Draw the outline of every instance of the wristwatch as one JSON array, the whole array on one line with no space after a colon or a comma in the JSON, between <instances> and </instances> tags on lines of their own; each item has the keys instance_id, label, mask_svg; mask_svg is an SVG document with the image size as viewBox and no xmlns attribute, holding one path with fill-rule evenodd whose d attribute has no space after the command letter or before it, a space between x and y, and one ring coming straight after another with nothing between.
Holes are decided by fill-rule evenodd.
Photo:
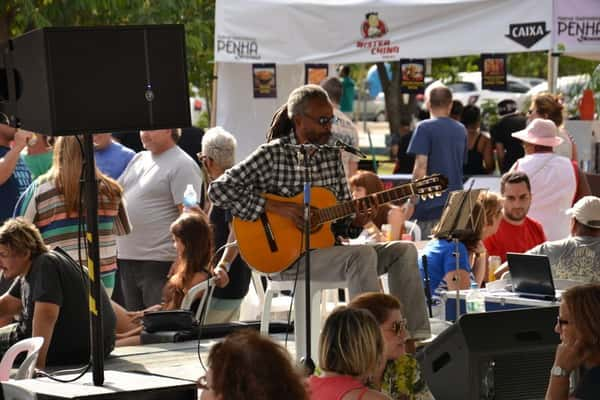
<instances>
[{"instance_id":1,"label":"wristwatch","mask_svg":"<svg viewBox=\"0 0 600 400\"><path fill-rule=\"evenodd\" d=\"M555 366L552 367L550 372L552 376L561 377L569 377L570 373L570 372L563 368L555 365Z\"/></svg>"}]
</instances>

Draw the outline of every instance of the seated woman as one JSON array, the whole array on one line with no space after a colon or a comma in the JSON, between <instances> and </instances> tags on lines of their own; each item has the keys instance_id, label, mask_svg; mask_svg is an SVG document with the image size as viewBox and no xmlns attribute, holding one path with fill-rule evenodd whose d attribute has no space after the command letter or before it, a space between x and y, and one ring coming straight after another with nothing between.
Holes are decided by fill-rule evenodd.
<instances>
[{"instance_id":1,"label":"seated woman","mask_svg":"<svg viewBox=\"0 0 600 400\"><path fill-rule=\"evenodd\" d=\"M208 358L208 368L207 375L198 379L198 386L202 391L200 400L229 400L248 399L277 400L281 399L292 400L309 400L302 377L295 369L289 355L285 349L268 338L253 330L241 330L227 336L224 341L216 344L211 348Z\"/></svg>"},{"instance_id":2,"label":"seated woman","mask_svg":"<svg viewBox=\"0 0 600 400\"><path fill-rule=\"evenodd\" d=\"M363 309L369 311L377 320L383 338L384 346L383 357L384 361L374 375L370 385L374 389L382 391L394 400L415 399L428 399L432 397L426 385L421 376L419 365L413 355L407 353L407 346L408 333L406 329L406 320L402 315L400 302L393 296L387 294L371 292L359 295L348 304L349 308Z\"/></svg>"},{"instance_id":3,"label":"seated woman","mask_svg":"<svg viewBox=\"0 0 600 400\"><path fill-rule=\"evenodd\" d=\"M381 370L383 351L383 339L378 325L372 314L366 310L343 307L339 307L332 312L327 319L321 333L319 344L319 365L321 372L320 376L311 376L308 381L312 400L352 400L356 399L371 400L384 400L390 398L374 389L369 389L367 385L377 370Z\"/></svg>"},{"instance_id":4,"label":"seated woman","mask_svg":"<svg viewBox=\"0 0 600 400\"><path fill-rule=\"evenodd\" d=\"M555 331L560 335L561 343L558 345L546 395L546 400L578 399L583 400L600 399L600 284L596 283L577 286L569 289L563 294L555 327ZM569 394L570 374L578 369L580 378L576 384L573 392Z\"/></svg>"},{"instance_id":5,"label":"seated woman","mask_svg":"<svg viewBox=\"0 0 600 400\"><path fill-rule=\"evenodd\" d=\"M200 212L182 213L170 228L174 245L177 251L177 260L172 268L173 272L163 290L163 296L164 302L145 311L164 310L174 310L179 309L186 294L195 285L208 279L214 272L210 263L213 253L213 237L211 228L204 213ZM138 324L143 312L123 314L124 310L116 310L118 319L117 328L117 346L140 344L140 334L142 327ZM222 269L218 274L219 279L217 285L226 286L228 279L226 272ZM129 323L121 323L130 319Z\"/></svg>"},{"instance_id":6,"label":"seated woman","mask_svg":"<svg viewBox=\"0 0 600 400\"><path fill-rule=\"evenodd\" d=\"M430 282L430 288L432 293L440 289L452 290L469 288L472 280L480 286L487 275L487 260L485 248L481 239L492 234L497 230L501 217L500 211L503 205L498 195L488 192L483 192L473 206L472 213L474 217L467 228L455 236L459 239L458 247L459 257L459 268L457 272L454 254L456 249L453 241L446 237L439 237L439 226L435 227L432 233L434 237L423 250L422 254L427 256L427 265ZM422 258L419 257L419 267L424 280L425 276Z\"/></svg>"},{"instance_id":7,"label":"seated woman","mask_svg":"<svg viewBox=\"0 0 600 400\"><path fill-rule=\"evenodd\" d=\"M363 225L364 229L360 236L364 236L368 242L382 242L396 240L400 240L404 231L404 223L406 219L403 208L390 204L379 205L377 210L377 214L369 221ZM384 190L383 183L377 175L370 171L358 170L349 180L349 184L352 196L355 200ZM381 229L383 224L388 224L392 227L388 237L381 233Z\"/></svg>"}]
</instances>

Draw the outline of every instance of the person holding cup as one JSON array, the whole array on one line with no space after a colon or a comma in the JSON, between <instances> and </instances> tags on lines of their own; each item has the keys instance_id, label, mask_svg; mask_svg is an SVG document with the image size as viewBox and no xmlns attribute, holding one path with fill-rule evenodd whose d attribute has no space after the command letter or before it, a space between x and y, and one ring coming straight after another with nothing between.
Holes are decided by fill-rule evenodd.
<instances>
[{"instance_id":1,"label":"person holding cup","mask_svg":"<svg viewBox=\"0 0 600 400\"><path fill-rule=\"evenodd\" d=\"M406 240L404 225L406 218L404 209L398 206L391 204L379 205L376 215L363 226L367 241L382 242L400 240ZM376 174L370 171L358 170L349 180L349 185L353 199L358 199L384 190L383 182Z\"/></svg>"}]
</instances>

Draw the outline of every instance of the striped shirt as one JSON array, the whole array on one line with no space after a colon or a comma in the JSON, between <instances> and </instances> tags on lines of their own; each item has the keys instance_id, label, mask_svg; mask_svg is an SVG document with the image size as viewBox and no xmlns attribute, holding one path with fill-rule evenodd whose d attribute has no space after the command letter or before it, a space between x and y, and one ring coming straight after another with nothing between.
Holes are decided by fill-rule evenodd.
<instances>
[{"instance_id":1,"label":"striped shirt","mask_svg":"<svg viewBox=\"0 0 600 400\"><path fill-rule=\"evenodd\" d=\"M87 254L85 250L85 215L82 216L81 236L79 232L79 214L75 212L67 213L63 195L59 193L53 181L36 179L29 187L19 201L15 209L15 216L22 216L27 220L33 223L39 229L46 244L51 247L59 246L83 266L87 266ZM116 258L116 235L123 235L129 233L131 228L122 199L110 200L106 195L99 195L98 202L98 226L100 261L100 273L107 273L117 269ZM81 241L81 252L78 250Z\"/></svg>"}]
</instances>

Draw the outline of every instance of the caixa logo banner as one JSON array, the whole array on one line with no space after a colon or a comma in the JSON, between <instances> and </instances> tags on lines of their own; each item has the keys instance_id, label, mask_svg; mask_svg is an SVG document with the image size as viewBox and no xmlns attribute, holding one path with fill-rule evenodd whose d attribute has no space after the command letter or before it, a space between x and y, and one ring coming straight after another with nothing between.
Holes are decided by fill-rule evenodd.
<instances>
[{"instance_id":1,"label":"caixa logo banner","mask_svg":"<svg viewBox=\"0 0 600 400\"><path fill-rule=\"evenodd\" d=\"M509 33L504 36L518 43L527 48L530 48L551 32L546 29L546 22L529 22L531 23L509 24Z\"/></svg>"}]
</instances>

